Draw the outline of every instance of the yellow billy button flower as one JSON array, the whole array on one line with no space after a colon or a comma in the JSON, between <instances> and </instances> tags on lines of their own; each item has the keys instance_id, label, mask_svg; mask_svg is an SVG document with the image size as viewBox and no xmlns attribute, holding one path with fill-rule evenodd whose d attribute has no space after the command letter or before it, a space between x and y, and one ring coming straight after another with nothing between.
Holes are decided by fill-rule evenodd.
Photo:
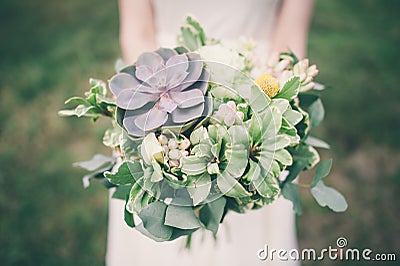
<instances>
[{"instance_id":1,"label":"yellow billy button flower","mask_svg":"<svg viewBox=\"0 0 400 266\"><path fill-rule=\"evenodd\" d=\"M264 92L269 98L271 98L275 96L279 91L279 86L278 82L272 75L268 74L263 74L263 75L256 79L255 82Z\"/></svg>"}]
</instances>

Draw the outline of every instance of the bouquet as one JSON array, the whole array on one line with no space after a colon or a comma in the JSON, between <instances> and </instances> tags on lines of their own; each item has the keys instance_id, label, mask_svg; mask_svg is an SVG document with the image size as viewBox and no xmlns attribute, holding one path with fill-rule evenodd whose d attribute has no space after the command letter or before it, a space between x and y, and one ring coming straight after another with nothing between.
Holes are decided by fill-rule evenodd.
<instances>
[{"instance_id":1,"label":"bouquet","mask_svg":"<svg viewBox=\"0 0 400 266\"><path fill-rule=\"evenodd\" d=\"M155 51L141 54L133 65L124 67L106 83L100 80L90 79L91 88L83 97L72 97L66 103L75 103L74 109L59 111L60 115L67 116L87 117L95 121L102 116L110 119L112 126L104 133L103 144L113 149L113 156L95 155L91 160L74 164L90 171L83 179L84 187L88 186L91 178L100 179L107 188L116 188L113 197L125 201L125 222L129 225L155 241L170 241L182 236L188 236L200 229L211 230L215 236L226 214L232 211L240 213L260 208L282 196L293 202L293 210L300 215L302 210L298 188L308 188L319 205L326 206L339 213L348 207L344 197L336 190L326 185L323 180L329 173L332 164L331 160L321 162L316 148L329 148L328 144L310 135L310 131L321 123L324 117L324 110L319 94L325 87L314 82L314 77L319 73L315 65L309 65L308 59L299 60L291 51L276 54L265 64L260 64L254 54L254 45L246 42L240 51L224 46L219 40L207 38L198 22L189 16L178 37L179 46L175 48L160 48ZM315 167L315 176L310 184L300 184L294 181L300 172Z\"/></svg>"}]
</instances>

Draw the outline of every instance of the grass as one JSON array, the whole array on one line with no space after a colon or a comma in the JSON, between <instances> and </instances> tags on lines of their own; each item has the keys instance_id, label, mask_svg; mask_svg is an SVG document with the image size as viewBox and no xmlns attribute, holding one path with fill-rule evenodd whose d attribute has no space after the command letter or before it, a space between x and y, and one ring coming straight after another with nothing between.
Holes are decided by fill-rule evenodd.
<instances>
[{"instance_id":1,"label":"grass","mask_svg":"<svg viewBox=\"0 0 400 266\"><path fill-rule=\"evenodd\" d=\"M0 54L0 216L0 257L3 265L104 265L107 218L107 191L98 183L86 190L82 188L80 177L83 172L71 167L72 162L87 159L95 152L109 152L98 144L106 124L102 121L95 130L87 121L59 118L57 112L67 97L81 94L87 87L89 77L106 79L112 75L114 61L119 56L117 1L74 0L59 2L45 0L29 1L2 0L0 4L1 33ZM400 103L399 76L394 74L400 68L398 46L400 39L399 2L366 0L341 1L318 1L310 34L309 53L311 59L320 69L319 81L332 86L323 96L327 114L324 124L316 134L332 143L332 151L322 153L324 158L334 157L334 170L327 182L341 189L348 199L350 207L346 213L336 214L318 207L307 191L303 193L304 213L298 220L300 246L320 249L334 244L338 236L345 236L352 247L369 248L383 252L397 252L400 247L397 206L400 190L399 148L400 122L398 117ZM325 261L333 265L353 265L354 262L339 261L335 262ZM304 265L318 265L307 261ZM308 180L309 174L302 178Z\"/></svg>"}]
</instances>

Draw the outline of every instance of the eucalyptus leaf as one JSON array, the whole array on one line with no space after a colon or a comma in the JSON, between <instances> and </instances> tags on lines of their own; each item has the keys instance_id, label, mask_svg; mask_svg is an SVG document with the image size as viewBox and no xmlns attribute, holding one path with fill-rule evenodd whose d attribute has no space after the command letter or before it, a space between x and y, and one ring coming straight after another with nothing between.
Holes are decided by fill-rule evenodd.
<instances>
[{"instance_id":1,"label":"eucalyptus leaf","mask_svg":"<svg viewBox=\"0 0 400 266\"><path fill-rule=\"evenodd\" d=\"M178 238L182 236L187 236L191 234L200 228L190 229L185 229L173 228L173 232L169 240L170 241L171 241Z\"/></svg>"},{"instance_id":2,"label":"eucalyptus leaf","mask_svg":"<svg viewBox=\"0 0 400 266\"><path fill-rule=\"evenodd\" d=\"M320 163L316 168L315 176L311 184L311 188L316 186L318 182L328 175L331 169L332 163L332 159L328 160L327 160Z\"/></svg>"},{"instance_id":3,"label":"eucalyptus leaf","mask_svg":"<svg viewBox=\"0 0 400 266\"><path fill-rule=\"evenodd\" d=\"M96 154L91 159L87 161L77 162L73 163L74 168L75 167L79 167L89 171L93 171L100 168L114 164L116 159L115 157L107 156L100 154Z\"/></svg>"},{"instance_id":4,"label":"eucalyptus leaf","mask_svg":"<svg viewBox=\"0 0 400 266\"><path fill-rule=\"evenodd\" d=\"M306 160L295 160L293 164L287 168L289 170L289 174L284 181L284 184L292 182L300 173L302 171L305 169L308 163Z\"/></svg>"},{"instance_id":5,"label":"eucalyptus leaf","mask_svg":"<svg viewBox=\"0 0 400 266\"><path fill-rule=\"evenodd\" d=\"M173 228L164 224L165 217L166 215L167 205L159 201L155 201L147 206L141 210L138 214L141 220L142 220L143 226L150 234L163 241L169 240L173 232Z\"/></svg>"},{"instance_id":6,"label":"eucalyptus leaf","mask_svg":"<svg viewBox=\"0 0 400 266\"><path fill-rule=\"evenodd\" d=\"M330 145L324 141L320 139L310 136L308 136L306 140L303 142L314 147L328 149L330 149Z\"/></svg>"},{"instance_id":7,"label":"eucalyptus leaf","mask_svg":"<svg viewBox=\"0 0 400 266\"><path fill-rule=\"evenodd\" d=\"M317 126L321 123L324 118L324 108L321 100L319 99L318 99L310 105L308 109L310 117L310 120L311 126Z\"/></svg>"},{"instance_id":8,"label":"eucalyptus leaf","mask_svg":"<svg viewBox=\"0 0 400 266\"><path fill-rule=\"evenodd\" d=\"M200 211L200 218L201 222L205 225L206 228L214 233L214 235L217 233L219 226L223 216L226 204L226 199L223 197L221 197L217 199L204 205L204 206Z\"/></svg>"},{"instance_id":9,"label":"eucalyptus leaf","mask_svg":"<svg viewBox=\"0 0 400 266\"><path fill-rule=\"evenodd\" d=\"M288 183L284 185L282 189L282 196L287 199L293 202L293 208L294 212L298 215L301 215L302 213L302 205L301 203L299 191L297 185L292 183Z\"/></svg>"},{"instance_id":10,"label":"eucalyptus leaf","mask_svg":"<svg viewBox=\"0 0 400 266\"><path fill-rule=\"evenodd\" d=\"M336 212L342 212L346 210L348 206L348 205L343 195L333 188L325 185L323 181L319 181L315 186L310 189L311 193L319 205L323 207L327 206L331 209Z\"/></svg>"},{"instance_id":11,"label":"eucalyptus leaf","mask_svg":"<svg viewBox=\"0 0 400 266\"><path fill-rule=\"evenodd\" d=\"M183 229L192 229L199 228L201 225L199 219L195 216L194 211L192 207L188 206L169 205L167 208L165 218L165 223L163 224L173 227Z\"/></svg>"}]
</instances>

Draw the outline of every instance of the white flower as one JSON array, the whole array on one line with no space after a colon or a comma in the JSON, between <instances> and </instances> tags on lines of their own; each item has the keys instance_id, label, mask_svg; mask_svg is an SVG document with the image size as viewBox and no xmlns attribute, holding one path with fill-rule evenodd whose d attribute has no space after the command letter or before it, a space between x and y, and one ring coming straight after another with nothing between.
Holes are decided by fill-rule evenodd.
<instances>
[{"instance_id":1,"label":"white flower","mask_svg":"<svg viewBox=\"0 0 400 266\"><path fill-rule=\"evenodd\" d=\"M239 54L239 53L220 44L215 44L217 45L205 46L201 47L197 52L198 52L203 60L210 61L218 62L223 64L228 65L239 70L243 70L245 67L245 58Z\"/></svg>"},{"instance_id":2,"label":"white flower","mask_svg":"<svg viewBox=\"0 0 400 266\"><path fill-rule=\"evenodd\" d=\"M141 146L141 153L142 157L146 164L150 165L153 161L157 161L161 163L163 163L164 158L163 153L163 148L157 139L154 133L149 133L143 140Z\"/></svg>"},{"instance_id":3,"label":"white flower","mask_svg":"<svg viewBox=\"0 0 400 266\"><path fill-rule=\"evenodd\" d=\"M234 50L218 44L217 45L205 46L201 47L197 52L205 62L205 67L210 73L210 81L211 81L217 84L222 84L231 87L234 82L235 78L241 76L241 72L245 69L246 66L244 57Z\"/></svg>"}]
</instances>

